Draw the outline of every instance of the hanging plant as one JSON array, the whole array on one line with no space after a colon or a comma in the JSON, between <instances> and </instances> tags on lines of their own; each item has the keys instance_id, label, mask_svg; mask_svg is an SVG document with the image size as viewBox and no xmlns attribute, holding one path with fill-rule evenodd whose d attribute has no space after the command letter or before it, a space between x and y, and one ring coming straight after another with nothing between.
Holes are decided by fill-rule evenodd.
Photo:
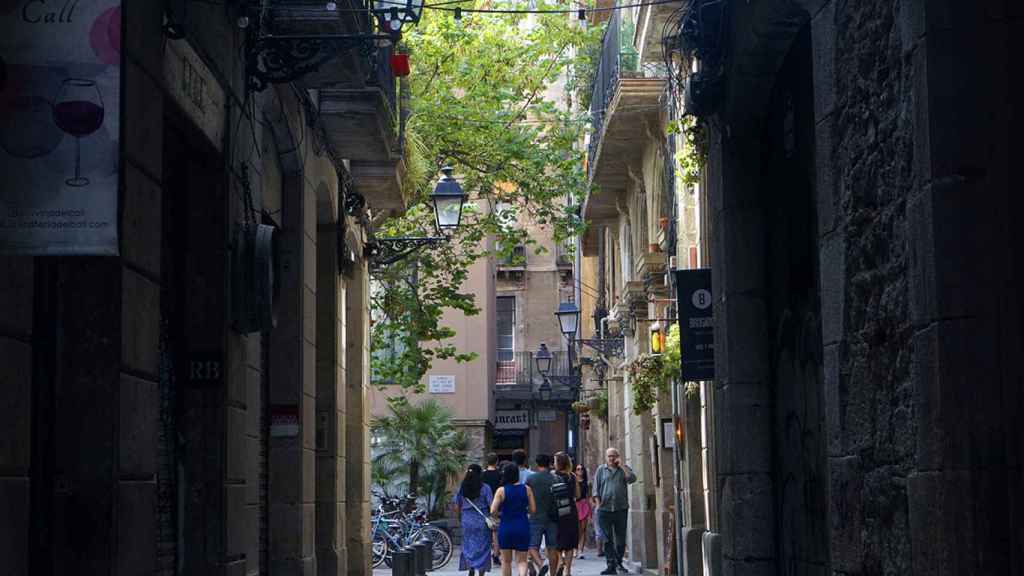
<instances>
[{"instance_id":1,"label":"hanging plant","mask_svg":"<svg viewBox=\"0 0 1024 576\"><path fill-rule=\"evenodd\" d=\"M689 185L697 184L700 179L701 169L705 163L707 150L707 136L704 125L693 116L689 114L681 119L670 122L667 129L667 135L682 134L683 138L683 147L676 153L677 175L684 184Z\"/></svg>"},{"instance_id":2,"label":"hanging plant","mask_svg":"<svg viewBox=\"0 0 1024 576\"><path fill-rule=\"evenodd\" d=\"M606 388L600 390L590 402L592 411L602 422L607 423L608 419L608 406L609 402L608 391Z\"/></svg>"},{"instance_id":3,"label":"hanging plant","mask_svg":"<svg viewBox=\"0 0 1024 576\"><path fill-rule=\"evenodd\" d=\"M570 406L574 411L579 414L584 414L589 412L591 408L587 402L583 401L576 401Z\"/></svg>"},{"instance_id":4,"label":"hanging plant","mask_svg":"<svg viewBox=\"0 0 1024 576\"><path fill-rule=\"evenodd\" d=\"M669 383L680 376L681 368L680 334L678 324L674 323L670 325L665 337L664 350L662 357L662 369L665 380Z\"/></svg>"},{"instance_id":5,"label":"hanging plant","mask_svg":"<svg viewBox=\"0 0 1024 576\"><path fill-rule=\"evenodd\" d=\"M633 391L633 410L635 414L641 414L652 409L661 393L667 391L669 380L665 377L663 359L662 355L640 354L629 366L628 371L630 377L629 381Z\"/></svg>"}]
</instances>

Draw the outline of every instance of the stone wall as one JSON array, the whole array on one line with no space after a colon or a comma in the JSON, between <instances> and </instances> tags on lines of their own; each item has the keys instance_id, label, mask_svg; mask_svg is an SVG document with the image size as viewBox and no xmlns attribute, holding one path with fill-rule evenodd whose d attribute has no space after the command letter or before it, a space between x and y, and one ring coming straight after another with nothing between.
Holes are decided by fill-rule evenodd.
<instances>
[{"instance_id":1,"label":"stone wall","mask_svg":"<svg viewBox=\"0 0 1024 576\"><path fill-rule=\"evenodd\" d=\"M827 479L828 570L835 574L1015 574L1022 564L1021 500L1014 495L1020 482L1021 433L1012 416L1020 410L1021 350L1018 261L1023 239L1012 219L1022 203L1009 189L1009 144L1016 121L1008 104L1021 88L1005 74L1013 30L1020 28L1021 11L999 2L864 2L811 1L737 5L732 28L726 97L712 133L708 169L716 307L715 465L718 512L711 524L722 533L723 570L750 573L821 573L813 552L816 536L788 529L788 509L776 498L794 478L782 472L791 453L782 441L790 420L778 410L791 400L770 385L780 365L773 351L784 334L772 321L773 297L763 282L778 264L750 245L770 231L777 216L763 209L766 189L757 168L759 132L776 109L769 96L780 68L802 30L810 29L813 75L814 185L816 197L822 388L821 412L814 416L814 389L800 395L812 406L803 413L824 423Z\"/></svg>"},{"instance_id":2,"label":"stone wall","mask_svg":"<svg viewBox=\"0 0 1024 576\"><path fill-rule=\"evenodd\" d=\"M910 379L911 350L908 278L907 204L916 183L913 168L915 103L913 93L915 52L920 46L909 32L910 3L867 1L841 5L831 2L812 22L819 66L815 75L834 74L834 92L828 89L830 81L816 82L819 164L819 229L821 236L822 311L825 349L825 388L829 427L828 450L831 480L832 569L846 573L911 573L907 478L914 465L915 422Z\"/></svg>"}]
</instances>

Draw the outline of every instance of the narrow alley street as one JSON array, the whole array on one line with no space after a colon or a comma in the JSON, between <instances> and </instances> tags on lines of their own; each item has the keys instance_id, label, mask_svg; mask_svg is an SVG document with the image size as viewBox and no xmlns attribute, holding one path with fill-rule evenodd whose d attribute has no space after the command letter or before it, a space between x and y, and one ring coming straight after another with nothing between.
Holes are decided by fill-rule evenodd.
<instances>
[{"instance_id":1,"label":"narrow alley street","mask_svg":"<svg viewBox=\"0 0 1024 576\"><path fill-rule=\"evenodd\" d=\"M583 559L574 559L571 574L575 576L598 576L606 567L605 562L591 550ZM429 572L432 576L467 576L467 571L458 571L459 563L459 552L457 548L451 561L440 569ZM392 576L391 569L384 567L373 570L373 576ZM501 576L501 566L493 566L488 574L495 576ZM513 568L513 576L517 576L517 572ZM638 574L637 569L631 573Z\"/></svg>"},{"instance_id":2,"label":"narrow alley street","mask_svg":"<svg viewBox=\"0 0 1024 576\"><path fill-rule=\"evenodd\" d=\"M1024 155L1024 0L0 0L0 576L392 576L386 562L436 543L437 576L459 575L459 549L476 571L487 565L493 536L506 550L568 549L598 537L609 541L610 566L589 551L569 576L610 575L619 559L637 576L1024 576L1024 195L1017 170Z\"/></svg>"}]
</instances>

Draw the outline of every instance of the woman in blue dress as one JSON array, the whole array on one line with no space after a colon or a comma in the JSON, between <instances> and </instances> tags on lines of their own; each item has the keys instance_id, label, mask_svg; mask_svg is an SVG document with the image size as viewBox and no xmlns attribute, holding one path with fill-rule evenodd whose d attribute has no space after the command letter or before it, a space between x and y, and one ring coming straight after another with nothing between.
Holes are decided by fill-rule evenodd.
<instances>
[{"instance_id":1,"label":"woman in blue dress","mask_svg":"<svg viewBox=\"0 0 1024 576\"><path fill-rule=\"evenodd\" d=\"M469 576L479 573L488 572L491 568L491 531L487 526L484 516L490 508L492 500L492 492L490 486L482 482L482 468L476 464L470 464L455 499L456 511L460 518L462 530L462 548L460 558L460 570L468 570Z\"/></svg>"},{"instance_id":2,"label":"woman in blue dress","mask_svg":"<svg viewBox=\"0 0 1024 576\"><path fill-rule=\"evenodd\" d=\"M519 468L514 464L506 464L502 469L502 486L498 488L491 509L492 516L500 514L500 522L498 530L498 541L501 554L502 576L511 576L512 559L514 553L518 576L528 576L527 553L530 542L530 531L528 514L534 514L537 508L531 488L519 482Z\"/></svg>"}]
</instances>

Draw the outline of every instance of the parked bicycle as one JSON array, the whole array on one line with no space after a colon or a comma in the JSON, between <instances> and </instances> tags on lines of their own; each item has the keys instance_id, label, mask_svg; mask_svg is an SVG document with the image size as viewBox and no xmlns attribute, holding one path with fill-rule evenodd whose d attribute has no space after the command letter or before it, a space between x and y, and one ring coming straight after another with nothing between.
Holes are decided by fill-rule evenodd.
<instances>
[{"instance_id":1,"label":"parked bicycle","mask_svg":"<svg viewBox=\"0 0 1024 576\"><path fill-rule=\"evenodd\" d=\"M410 495L400 498L391 497L385 493L373 492L379 501L371 517L372 564L374 568L386 563L390 568L393 552L425 538L433 544L432 570L437 570L449 563L453 555L454 547L450 534L446 529L428 522L426 510L416 504L416 496Z\"/></svg>"}]
</instances>

